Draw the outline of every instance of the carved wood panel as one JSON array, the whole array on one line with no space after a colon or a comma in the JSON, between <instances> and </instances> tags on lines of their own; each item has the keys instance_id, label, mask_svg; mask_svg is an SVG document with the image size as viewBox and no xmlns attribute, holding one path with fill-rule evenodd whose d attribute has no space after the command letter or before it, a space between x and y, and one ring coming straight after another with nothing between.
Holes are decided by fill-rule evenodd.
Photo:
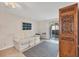
<instances>
[{"instance_id":1,"label":"carved wood panel","mask_svg":"<svg viewBox=\"0 0 79 59\"><path fill-rule=\"evenodd\" d=\"M63 56L67 57L72 56L77 56L77 34L78 36L77 31L78 33L77 28L77 19L78 21L77 16L78 11L77 13L78 10L77 9L77 4L73 4L75 5L68 6L60 9L59 12L60 28L60 34L59 47L59 53L60 55L58 56Z\"/></svg>"},{"instance_id":2,"label":"carved wood panel","mask_svg":"<svg viewBox=\"0 0 79 59\"><path fill-rule=\"evenodd\" d=\"M68 33L72 34L73 32L73 28L74 16L72 15L66 15L61 17L62 19L62 33Z\"/></svg>"},{"instance_id":3,"label":"carved wood panel","mask_svg":"<svg viewBox=\"0 0 79 59\"><path fill-rule=\"evenodd\" d=\"M64 40L66 41L63 40L61 44L62 46L61 52L62 51L61 53L63 57L68 57L71 56L69 57L74 56L76 55L74 53L76 52L72 50L76 50L75 49L73 42L72 40L72 42L68 41ZM66 50L65 51L65 49L66 49Z\"/></svg>"}]
</instances>

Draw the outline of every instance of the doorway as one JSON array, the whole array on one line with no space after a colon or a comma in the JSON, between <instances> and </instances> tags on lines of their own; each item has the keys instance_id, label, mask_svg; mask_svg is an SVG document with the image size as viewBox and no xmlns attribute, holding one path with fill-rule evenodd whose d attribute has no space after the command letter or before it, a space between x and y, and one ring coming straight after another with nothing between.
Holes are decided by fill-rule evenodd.
<instances>
[{"instance_id":1,"label":"doorway","mask_svg":"<svg viewBox=\"0 0 79 59\"><path fill-rule=\"evenodd\" d=\"M59 36L59 24L57 23L55 23L51 25L50 28L50 39L53 40L58 40Z\"/></svg>"}]
</instances>

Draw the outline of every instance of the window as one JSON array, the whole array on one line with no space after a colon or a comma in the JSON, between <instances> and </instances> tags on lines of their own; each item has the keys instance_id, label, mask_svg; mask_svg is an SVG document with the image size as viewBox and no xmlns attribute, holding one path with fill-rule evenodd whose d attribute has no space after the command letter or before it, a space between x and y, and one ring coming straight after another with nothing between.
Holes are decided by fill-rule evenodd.
<instances>
[{"instance_id":1,"label":"window","mask_svg":"<svg viewBox=\"0 0 79 59\"><path fill-rule=\"evenodd\" d=\"M32 24L30 23L23 23L23 30L31 30L32 28Z\"/></svg>"}]
</instances>

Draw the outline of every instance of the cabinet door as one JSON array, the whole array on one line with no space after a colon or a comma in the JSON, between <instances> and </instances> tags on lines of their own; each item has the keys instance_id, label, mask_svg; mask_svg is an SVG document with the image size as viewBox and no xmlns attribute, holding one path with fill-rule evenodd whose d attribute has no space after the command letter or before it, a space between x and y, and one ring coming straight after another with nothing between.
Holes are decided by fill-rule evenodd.
<instances>
[{"instance_id":1,"label":"cabinet door","mask_svg":"<svg viewBox=\"0 0 79 59\"><path fill-rule=\"evenodd\" d=\"M77 55L77 46L78 34L78 30L77 32L78 28L78 4L73 4L75 5L72 5L59 9L59 17L60 25L59 23L60 27L60 32L59 30L60 34L59 45L59 56L66 57L78 56Z\"/></svg>"}]
</instances>

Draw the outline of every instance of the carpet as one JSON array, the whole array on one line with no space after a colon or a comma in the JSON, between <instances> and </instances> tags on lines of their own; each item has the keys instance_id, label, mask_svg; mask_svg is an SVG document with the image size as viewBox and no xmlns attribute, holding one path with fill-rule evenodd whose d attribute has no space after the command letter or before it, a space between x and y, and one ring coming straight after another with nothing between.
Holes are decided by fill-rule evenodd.
<instances>
[{"instance_id":1,"label":"carpet","mask_svg":"<svg viewBox=\"0 0 79 59\"><path fill-rule=\"evenodd\" d=\"M33 47L28 50L23 52L23 54L27 57L57 57L58 49L58 44L45 41L44 41L39 44Z\"/></svg>"}]
</instances>

